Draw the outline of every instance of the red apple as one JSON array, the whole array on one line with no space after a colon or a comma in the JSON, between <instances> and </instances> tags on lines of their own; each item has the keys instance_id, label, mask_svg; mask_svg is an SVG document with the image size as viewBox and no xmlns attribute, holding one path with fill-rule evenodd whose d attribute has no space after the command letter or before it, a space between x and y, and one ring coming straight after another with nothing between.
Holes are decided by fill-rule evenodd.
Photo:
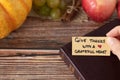
<instances>
[{"instance_id":1,"label":"red apple","mask_svg":"<svg viewBox=\"0 0 120 80\"><path fill-rule=\"evenodd\" d=\"M93 20L98 22L102 22L110 18L112 15L116 7L116 5L117 1L115 0L82 0L82 6L85 11L89 17Z\"/></svg>"},{"instance_id":2,"label":"red apple","mask_svg":"<svg viewBox=\"0 0 120 80\"><path fill-rule=\"evenodd\" d=\"M120 20L120 0L118 0L117 11L118 17Z\"/></svg>"}]
</instances>

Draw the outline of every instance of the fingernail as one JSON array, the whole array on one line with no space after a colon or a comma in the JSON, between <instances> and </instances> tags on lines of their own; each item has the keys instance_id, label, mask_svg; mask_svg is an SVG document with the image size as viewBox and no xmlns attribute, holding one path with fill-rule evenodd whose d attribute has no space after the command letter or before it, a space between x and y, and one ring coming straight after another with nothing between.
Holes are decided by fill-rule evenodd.
<instances>
[{"instance_id":1,"label":"fingernail","mask_svg":"<svg viewBox=\"0 0 120 80\"><path fill-rule=\"evenodd\" d=\"M109 37L108 36L107 43L111 49L113 53L113 54L117 55L117 56L119 59L120 61L120 41L115 38Z\"/></svg>"},{"instance_id":2,"label":"fingernail","mask_svg":"<svg viewBox=\"0 0 120 80\"><path fill-rule=\"evenodd\" d=\"M108 37L107 42L110 46L111 45L115 44L115 42L116 42L114 38Z\"/></svg>"}]
</instances>

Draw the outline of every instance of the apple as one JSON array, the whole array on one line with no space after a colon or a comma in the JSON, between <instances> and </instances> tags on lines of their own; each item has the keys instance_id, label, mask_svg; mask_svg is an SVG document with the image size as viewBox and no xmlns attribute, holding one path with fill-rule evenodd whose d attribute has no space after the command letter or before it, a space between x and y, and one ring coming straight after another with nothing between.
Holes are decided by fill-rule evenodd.
<instances>
[{"instance_id":1,"label":"apple","mask_svg":"<svg viewBox=\"0 0 120 80\"><path fill-rule=\"evenodd\" d=\"M120 19L120 0L118 0L117 9L118 18Z\"/></svg>"},{"instance_id":2,"label":"apple","mask_svg":"<svg viewBox=\"0 0 120 80\"><path fill-rule=\"evenodd\" d=\"M115 10L117 1L115 0L82 0L82 6L87 15L93 20L97 22L102 22L109 19L112 15Z\"/></svg>"}]
</instances>

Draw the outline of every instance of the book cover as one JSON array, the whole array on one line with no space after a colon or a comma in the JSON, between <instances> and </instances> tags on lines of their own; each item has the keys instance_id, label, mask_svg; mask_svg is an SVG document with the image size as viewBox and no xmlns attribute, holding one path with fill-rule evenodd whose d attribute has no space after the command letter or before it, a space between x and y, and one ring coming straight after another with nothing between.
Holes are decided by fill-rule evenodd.
<instances>
[{"instance_id":1,"label":"book cover","mask_svg":"<svg viewBox=\"0 0 120 80\"><path fill-rule=\"evenodd\" d=\"M118 58L114 55L111 52L111 56L105 57L107 56L72 56L72 42L71 42L67 44L61 48L60 52L61 56L66 63L70 69L75 75L78 79L79 80L120 80L120 62ZM109 32L111 29L120 24L120 20L117 19L112 21L108 23L107 23L99 28L100 29L97 29L85 35L86 36L105 36L107 32Z\"/></svg>"}]
</instances>

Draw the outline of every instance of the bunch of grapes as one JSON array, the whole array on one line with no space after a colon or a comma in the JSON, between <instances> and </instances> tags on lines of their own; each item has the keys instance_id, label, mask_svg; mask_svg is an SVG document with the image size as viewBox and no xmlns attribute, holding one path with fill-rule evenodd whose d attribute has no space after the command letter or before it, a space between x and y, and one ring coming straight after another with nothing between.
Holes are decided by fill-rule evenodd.
<instances>
[{"instance_id":1,"label":"bunch of grapes","mask_svg":"<svg viewBox=\"0 0 120 80\"><path fill-rule=\"evenodd\" d=\"M55 19L60 19L60 18L64 13L66 9L66 2L63 0L33 0L33 8L35 12L39 15L44 17L48 17L54 20Z\"/></svg>"}]
</instances>

